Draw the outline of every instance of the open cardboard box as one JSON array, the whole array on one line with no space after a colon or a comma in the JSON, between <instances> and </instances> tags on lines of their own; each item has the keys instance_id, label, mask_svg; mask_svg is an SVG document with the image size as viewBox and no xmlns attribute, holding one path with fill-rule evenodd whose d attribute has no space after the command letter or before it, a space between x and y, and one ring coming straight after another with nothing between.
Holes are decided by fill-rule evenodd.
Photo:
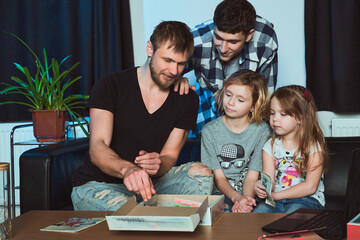
<instances>
[{"instance_id":1,"label":"open cardboard box","mask_svg":"<svg viewBox=\"0 0 360 240\"><path fill-rule=\"evenodd\" d=\"M224 196L190 195L154 195L150 201L137 204L135 196L129 200L121 207L111 215L106 217L107 222L110 230L158 231L180 231L193 232L202 219L202 225L210 225L220 216L223 211ZM192 207L174 207L173 204L176 199L187 200L198 202L200 206Z\"/></svg>"}]
</instances>

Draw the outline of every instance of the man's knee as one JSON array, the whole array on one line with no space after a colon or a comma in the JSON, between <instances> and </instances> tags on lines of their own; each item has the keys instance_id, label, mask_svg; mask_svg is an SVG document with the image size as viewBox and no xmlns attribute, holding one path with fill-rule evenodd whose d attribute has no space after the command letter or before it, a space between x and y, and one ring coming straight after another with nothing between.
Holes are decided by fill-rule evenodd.
<instances>
[{"instance_id":1,"label":"man's knee","mask_svg":"<svg viewBox=\"0 0 360 240\"><path fill-rule=\"evenodd\" d=\"M212 172L206 165L199 163L193 163L189 170L188 169L189 174L195 175L206 176L212 176Z\"/></svg>"},{"instance_id":2,"label":"man's knee","mask_svg":"<svg viewBox=\"0 0 360 240\"><path fill-rule=\"evenodd\" d=\"M191 165L187 172L188 172L189 179L192 179L192 183L193 191L194 192L190 194L202 194L207 195L211 194L213 187L213 177L212 172L206 165L196 162L195 162L191 164ZM196 183L198 184L194 184L194 180Z\"/></svg>"}]
</instances>

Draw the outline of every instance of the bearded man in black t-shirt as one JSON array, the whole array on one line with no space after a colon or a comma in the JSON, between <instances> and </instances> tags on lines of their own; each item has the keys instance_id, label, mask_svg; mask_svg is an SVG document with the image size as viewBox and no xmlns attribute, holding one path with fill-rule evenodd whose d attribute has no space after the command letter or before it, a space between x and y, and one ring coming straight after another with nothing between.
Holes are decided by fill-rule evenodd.
<instances>
[{"instance_id":1,"label":"bearded man in black t-shirt","mask_svg":"<svg viewBox=\"0 0 360 240\"><path fill-rule=\"evenodd\" d=\"M177 158L187 138L190 129L195 127L198 105L198 97L191 89L188 94L182 95L174 91L173 86L184 69L187 61L193 51L193 36L186 24L175 21L164 21L157 26L147 44L146 50L148 58L144 65L106 76L95 84L91 92L89 101L90 115L90 144L89 155L82 166L78 169L73 178L73 186L72 199L75 210L97 210L101 211L108 210L112 211L116 210L135 194L140 200L148 201L155 194L211 194L213 182L211 170L204 165L192 162L176 167Z\"/></svg>"}]
</instances>

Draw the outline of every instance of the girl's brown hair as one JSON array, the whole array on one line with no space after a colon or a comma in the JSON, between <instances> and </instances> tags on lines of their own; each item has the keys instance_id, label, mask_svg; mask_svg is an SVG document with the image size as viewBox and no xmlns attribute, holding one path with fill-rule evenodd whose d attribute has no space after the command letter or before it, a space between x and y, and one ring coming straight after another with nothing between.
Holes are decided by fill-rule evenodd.
<instances>
[{"instance_id":1,"label":"girl's brown hair","mask_svg":"<svg viewBox=\"0 0 360 240\"><path fill-rule=\"evenodd\" d=\"M300 152L300 156L303 160L297 167L300 175L303 177L309 164L309 156L312 147L321 148L317 150L321 155L322 163L325 173L328 169L329 165L329 158L325 141L322 131L318 122L317 111L313 97L308 89L298 85L291 85L289 86L285 86L278 89L271 95L270 102L273 98L277 99L283 111L301 122L300 126L300 130L298 134L299 140L299 146L294 154L294 159ZM274 141L277 136L273 134L272 144ZM269 115L270 108L268 108L268 113ZM313 167L317 168L318 166Z\"/></svg>"},{"instance_id":2,"label":"girl's brown hair","mask_svg":"<svg viewBox=\"0 0 360 240\"><path fill-rule=\"evenodd\" d=\"M250 123L255 122L258 124L265 120L266 114L265 110L268 102L268 89L265 80L264 76L258 73L254 72L250 70L242 70L232 74L225 82L222 89L217 91L214 96L216 100L219 112L223 113L224 109L223 108L223 99L225 92L226 88L231 85L237 85L248 86L252 94L252 106L254 106L254 109L251 113L250 111L248 117Z\"/></svg>"}]
</instances>

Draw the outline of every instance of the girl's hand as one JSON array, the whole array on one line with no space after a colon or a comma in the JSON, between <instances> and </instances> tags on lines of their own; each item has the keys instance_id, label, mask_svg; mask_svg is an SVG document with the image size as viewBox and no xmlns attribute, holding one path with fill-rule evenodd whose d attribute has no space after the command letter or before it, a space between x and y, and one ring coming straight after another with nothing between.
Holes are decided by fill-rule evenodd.
<instances>
[{"instance_id":1,"label":"girl's hand","mask_svg":"<svg viewBox=\"0 0 360 240\"><path fill-rule=\"evenodd\" d=\"M258 197L263 199L267 197L267 194L265 190L266 188L261 184L261 180L258 180L255 184L255 192Z\"/></svg>"},{"instance_id":2,"label":"girl's hand","mask_svg":"<svg viewBox=\"0 0 360 240\"><path fill-rule=\"evenodd\" d=\"M255 199L249 196L240 195L242 196L236 200L238 201L235 201L233 206L232 208L232 212L241 213L251 213L251 210L252 212L254 206L256 206L256 202Z\"/></svg>"}]
</instances>

